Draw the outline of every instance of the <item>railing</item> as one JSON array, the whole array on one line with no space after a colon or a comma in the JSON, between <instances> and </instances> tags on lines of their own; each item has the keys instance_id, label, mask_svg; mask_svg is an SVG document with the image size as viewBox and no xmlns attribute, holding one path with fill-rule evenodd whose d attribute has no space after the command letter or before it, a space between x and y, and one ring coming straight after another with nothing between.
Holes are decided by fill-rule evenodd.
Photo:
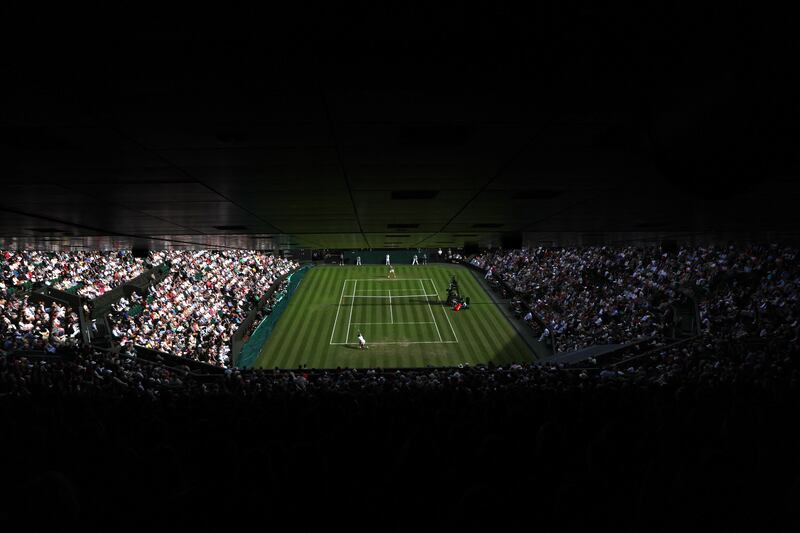
<instances>
[{"instance_id":1,"label":"railing","mask_svg":"<svg viewBox=\"0 0 800 533\"><path fill-rule=\"evenodd\" d=\"M143 360L162 365L171 368L182 366L186 366L195 373L200 374L224 374L225 370L224 368L186 357L179 356L140 346L134 345L137 358Z\"/></svg>"},{"instance_id":2,"label":"railing","mask_svg":"<svg viewBox=\"0 0 800 533\"><path fill-rule=\"evenodd\" d=\"M166 262L153 267L132 279L125 282L111 290L96 298L90 302L92 307L91 318L95 319L108 313L112 306L122 298L127 298L135 292L143 296L148 292L149 287L158 283L166 277L170 269L170 264Z\"/></svg>"},{"instance_id":3,"label":"railing","mask_svg":"<svg viewBox=\"0 0 800 533\"><path fill-rule=\"evenodd\" d=\"M91 341L88 325L90 320L85 315L82 298L78 295L46 286L37 289L28 295L30 300L36 302L37 300L46 302L53 301L66 305L73 309L78 315L80 328L82 335L82 341L87 344Z\"/></svg>"},{"instance_id":4,"label":"railing","mask_svg":"<svg viewBox=\"0 0 800 533\"><path fill-rule=\"evenodd\" d=\"M687 344L699 338L699 336L694 336L676 341L672 343L656 347L652 349L609 365L608 366L612 368L629 363L638 359L649 356L657 352L669 350L682 345Z\"/></svg>"},{"instance_id":5,"label":"railing","mask_svg":"<svg viewBox=\"0 0 800 533\"><path fill-rule=\"evenodd\" d=\"M130 356L115 349L92 347L93 351L114 355L122 359L134 360L138 363L150 366L159 367L169 370L184 377L190 377L199 382L217 381L225 376L224 369L217 367L144 348L138 348L135 356ZM75 350L62 348L51 354L42 351L30 350L16 350L3 355L9 360L13 360L21 358L50 362L63 361L68 361L77 357ZM160 385L156 383L151 383L147 386L165 389L171 389L173 385Z\"/></svg>"}]
</instances>

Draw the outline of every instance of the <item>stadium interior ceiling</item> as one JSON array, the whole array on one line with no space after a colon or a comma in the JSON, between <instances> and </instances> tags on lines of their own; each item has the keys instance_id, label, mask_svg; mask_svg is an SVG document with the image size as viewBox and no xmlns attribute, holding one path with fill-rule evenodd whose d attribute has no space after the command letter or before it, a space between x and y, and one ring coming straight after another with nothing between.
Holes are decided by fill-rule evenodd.
<instances>
[{"instance_id":1,"label":"stadium interior ceiling","mask_svg":"<svg viewBox=\"0 0 800 533\"><path fill-rule=\"evenodd\" d=\"M216 22L215 32L189 24L142 29L130 22L123 30L110 23L90 36L73 28L44 27L22 39L25 54L13 55L4 66L5 78L13 81L0 124L0 152L4 166L0 204L0 244L5 248L80 249L218 247L268 249L498 246L506 236L523 234L525 244L579 244L752 235L795 239L798 198L797 105L789 65L771 50L783 46L779 30L765 40L737 38L706 41L709 28L735 38L772 22L756 17L713 11L699 13L677 49L669 23L626 25L602 7L559 7L545 3L527 19L508 19L501 30L489 19L467 22L457 15L444 27L418 19L414 32L399 34L398 13L380 13L394 24L362 26L331 10L302 23L275 14L266 20L240 13ZM677 8L660 13L661 20L683 20Z\"/></svg>"}]
</instances>

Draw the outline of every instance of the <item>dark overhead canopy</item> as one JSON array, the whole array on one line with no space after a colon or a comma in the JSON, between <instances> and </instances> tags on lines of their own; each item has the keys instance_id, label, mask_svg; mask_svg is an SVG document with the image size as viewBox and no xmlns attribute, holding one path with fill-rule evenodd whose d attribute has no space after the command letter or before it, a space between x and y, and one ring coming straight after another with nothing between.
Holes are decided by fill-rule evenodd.
<instances>
[{"instance_id":1,"label":"dark overhead canopy","mask_svg":"<svg viewBox=\"0 0 800 533\"><path fill-rule=\"evenodd\" d=\"M790 235L798 230L794 210L798 200L795 84L781 50L790 50L781 25L742 11L693 12L665 9L652 13L614 13L595 7L567 8L558 1L527 14L498 10L474 18L451 12L443 25L426 16L366 6L358 19L331 9L293 13L249 10L206 18L205 24L142 23L145 16L127 13L95 14L90 25L75 14L8 37L17 52L4 67L5 103L0 130L3 193L0 199L0 234L6 246L119 246L346 247L498 245L505 236L524 233L528 242L624 240L632 235L764 232Z\"/></svg>"}]
</instances>

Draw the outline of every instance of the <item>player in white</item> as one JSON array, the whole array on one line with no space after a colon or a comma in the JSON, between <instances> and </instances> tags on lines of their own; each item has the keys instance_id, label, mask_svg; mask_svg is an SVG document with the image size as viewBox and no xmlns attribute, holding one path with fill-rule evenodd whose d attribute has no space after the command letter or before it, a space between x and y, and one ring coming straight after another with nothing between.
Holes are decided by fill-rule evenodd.
<instances>
[{"instance_id":1,"label":"player in white","mask_svg":"<svg viewBox=\"0 0 800 533\"><path fill-rule=\"evenodd\" d=\"M359 331L358 336L358 340L359 348L363 350L364 349L365 349L366 342L364 336L363 338L363 334Z\"/></svg>"},{"instance_id":2,"label":"player in white","mask_svg":"<svg viewBox=\"0 0 800 533\"><path fill-rule=\"evenodd\" d=\"M396 279L396 275L395 272L394 267L390 265L389 268L389 272L387 276L387 278L389 278Z\"/></svg>"},{"instance_id":3,"label":"player in white","mask_svg":"<svg viewBox=\"0 0 800 533\"><path fill-rule=\"evenodd\" d=\"M386 255L385 264L388 266L390 266L390 255L388 254Z\"/></svg>"},{"instance_id":4,"label":"player in white","mask_svg":"<svg viewBox=\"0 0 800 533\"><path fill-rule=\"evenodd\" d=\"M415 265L419 265L418 258L419 257L415 254L413 257L412 262L412 266Z\"/></svg>"},{"instance_id":5,"label":"player in white","mask_svg":"<svg viewBox=\"0 0 800 533\"><path fill-rule=\"evenodd\" d=\"M356 261L356 266L361 266L361 257L359 256L357 256Z\"/></svg>"}]
</instances>

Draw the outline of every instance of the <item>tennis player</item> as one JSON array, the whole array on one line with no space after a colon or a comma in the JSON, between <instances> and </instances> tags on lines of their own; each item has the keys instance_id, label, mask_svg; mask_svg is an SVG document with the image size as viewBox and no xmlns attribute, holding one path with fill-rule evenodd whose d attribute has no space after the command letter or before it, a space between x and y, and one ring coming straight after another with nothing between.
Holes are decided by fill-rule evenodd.
<instances>
[{"instance_id":1,"label":"tennis player","mask_svg":"<svg viewBox=\"0 0 800 533\"><path fill-rule=\"evenodd\" d=\"M395 272L394 267L390 265L389 267L389 271L387 277L387 278L396 279L396 275Z\"/></svg>"},{"instance_id":2,"label":"tennis player","mask_svg":"<svg viewBox=\"0 0 800 533\"><path fill-rule=\"evenodd\" d=\"M358 335L357 339L358 337L359 348L363 350L364 349L365 349L366 342L364 336L363 338L363 334L359 331Z\"/></svg>"}]
</instances>

